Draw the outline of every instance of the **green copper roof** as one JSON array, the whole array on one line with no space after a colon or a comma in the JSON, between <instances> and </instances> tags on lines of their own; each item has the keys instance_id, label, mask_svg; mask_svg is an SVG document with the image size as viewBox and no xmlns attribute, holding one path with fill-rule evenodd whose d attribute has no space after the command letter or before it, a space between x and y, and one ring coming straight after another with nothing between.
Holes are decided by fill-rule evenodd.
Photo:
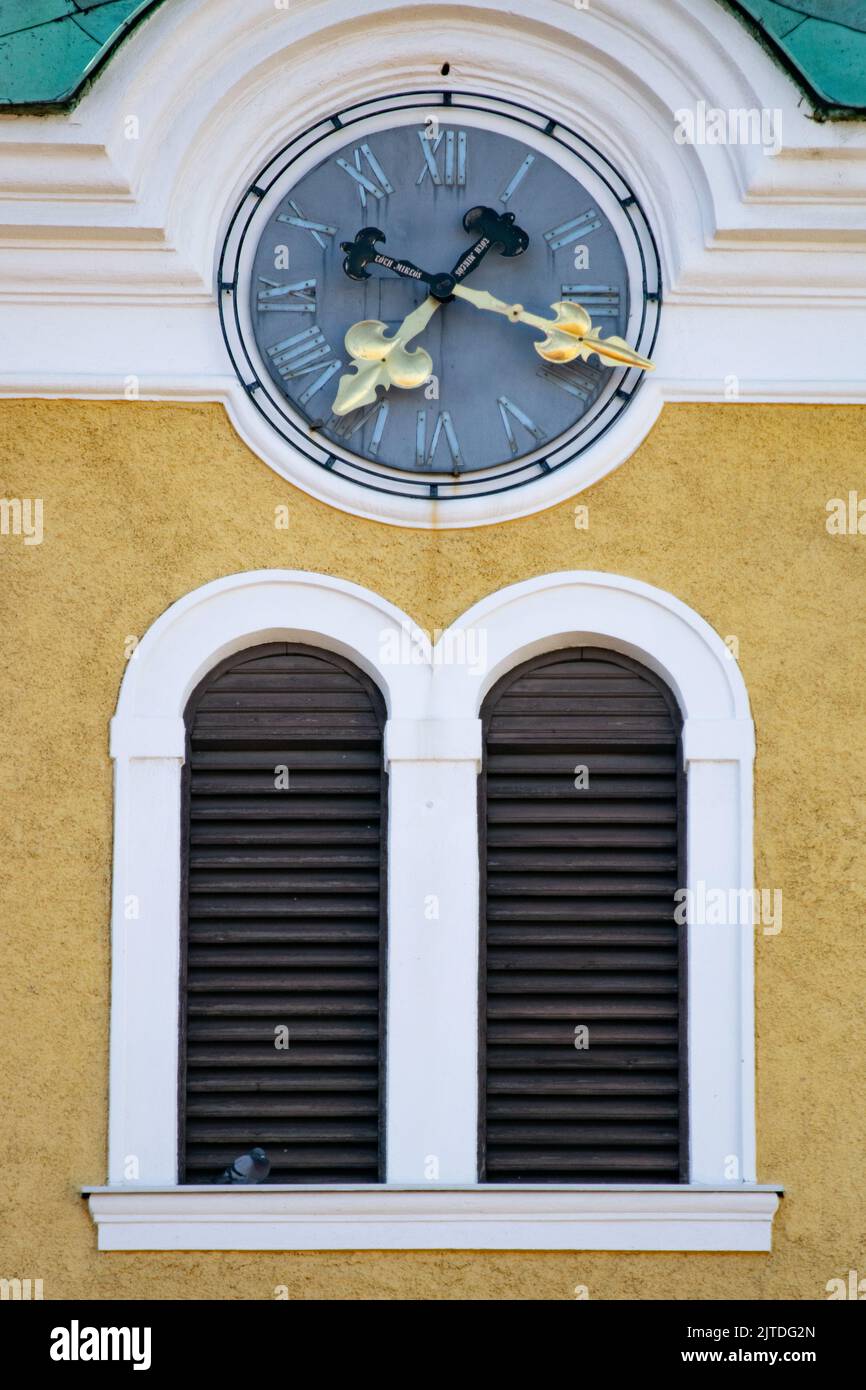
<instances>
[{"instance_id":1,"label":"green copper roof","mask_svg":"<svg viewBox=\"0 0 866 1390\"><path fill-rule=\"evenodd\" d=\"M125 35L163 0L0 0L0 108L40 110L71 105ZM866 0L718 0L736 15L791 73L811 99L819 117L866 116Z\"/></svg>"},{"instance_id":2,"label":"green copper roof","mask_svg":"<svg viewBox=\"0 0 866 1390\"><path fill-rule=\"evenodd\" d=\"M818 114L833 117L866 114L866 0L721 0L765 42L795 77L813 100Z\"/></svg>"},{"instance_id":3,"label":"green copper roof","mask_svg":"<svg viewBox=\"0 0 866 1390\"><path fill-rule=\"evenodd\" d=\"M39 107L68 104L120 40L160 0L0 0L0 106Z\"/></svg>"}]
</instances>

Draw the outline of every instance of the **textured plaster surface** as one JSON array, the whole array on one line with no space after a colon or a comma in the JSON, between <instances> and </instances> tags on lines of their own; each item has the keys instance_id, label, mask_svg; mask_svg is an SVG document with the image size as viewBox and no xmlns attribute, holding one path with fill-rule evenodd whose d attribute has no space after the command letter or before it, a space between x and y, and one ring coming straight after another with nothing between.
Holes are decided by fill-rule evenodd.
<instances>
[{"instance_id":1,"label":"textured plaster surface","mask_svg":"<svg viewBox=\"0 0 866 1390\"><path fill-rule=\"evenodd\" d=\"M506 526L437 535L382 526L341 514L293 489L244 448L219 405L0 401L0 496L44 499L43 544L0 535L3 654L0 689L5 765L2 805L4 961L2 975L0 1277L43 1278L45 1298L266 1298L284 1284L291 1298L570 1299L582 1283L593 1298L824 1299L827 1280L866 1270L862 1189L866 882L863 869L866 537L828 535L826 501L866 487L863 470L866 410L857 408L670 405L637 455L575 501L589 506L589 531L574 529L574 501ZM490 1253L102 1254L78 1187L105 1181L112 799L107 730L125 665L125 646L177 598L216 576L267 566L327 571L378 590L428 628L445 626L469 605L503 585L549 571L585 567L633 576L676 594L738 645L758 735L756 834L757 885L784 890L783 928L779 936L757 936L759 1179L786 1184L772 1255ZM275 507L290 508L289 530L274 529Z\"/></svg>"}]
</instances>

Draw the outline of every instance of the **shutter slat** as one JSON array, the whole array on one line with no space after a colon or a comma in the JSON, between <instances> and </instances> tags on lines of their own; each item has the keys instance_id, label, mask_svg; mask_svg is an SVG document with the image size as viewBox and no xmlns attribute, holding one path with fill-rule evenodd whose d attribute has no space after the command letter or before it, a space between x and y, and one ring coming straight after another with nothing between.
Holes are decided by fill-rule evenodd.
<instances>
[{"instance_id":1,"label":"shutter slat","mask_svg":"<svg viewBox=\"0 0 866 1390\"><path fill-rule=\"evenodd\" d=\"M253 821L222 821L218 823L193 824L190 828L190 844L194 847L219 846L267 846L271 850L284 845L323 847L322 827L317 820L307 820L295 825L275 821L269 816L266 824L258 824ZM329 823L326 847L372 845L379 847L380 837L377 818L370 818L369 822L345 823Z\"/></svg>"},{"instance_id":2,"label":"shutter slat","mask_svg":"<svg viewBox=\"0 0 866 1390\"><path fill-rule=\"evenodd\" d=\"M567 1018L574 1025L578 1008L579 1022L587 1023L591 1020L621 1021L639 1019L678 1018L678 995L673 990L667 994L646 994L627 997L601 994L595 997L587 996L586 987L582 985L583 993L578 996L564 995L560 997L542 999L537 996L488 996L487 1018L492 1021L533 1018L538 1020Z\"/></svg>"},{"instance_id":3,"label":"shutter slat","mask_svg":"<svg viewBox=\"0 0 866 1390\"><path fill-rule=\"evenodd\" d=\"M668 848L676 853L677 833L675 824L653 826L619 825L600 826L581 822L579 842L571 825L522 825L517 832L513 826L493 824L488 818L487 833L488 848L527 850L531 847L549 850L565 847L584 849L595 847L606 849L622 849L630 847L651 848Z\"/></svg>"},{"instance_id":4,"label":"shutter slat","mask_svg":"<svg viewBox=\"0 0 866 1390\"><path fill-rule=\"evenodd\" d=\"M326 795L332 797L347 793L357 796L378 796L379 775L375 772L369 774L343 770L317 773L307 770L298 771L294 766L288 769L290 786L286 788L276 786L277 775L275 769L271 768L246 773L233 770L225 771L219 770L191 776L193 798L222 796L231 797L259 796L291 798Z\"/></svg>"},{"instance_id":5,"label":"shutter slat","mask_svg":"<svg viewBox=\"0 0 866 1390\"><path fill-rule=\"evenodd\" d=\"M213 1096L190 1096L187 1106L187 1115L198 1120L208 1120L233 1117L262 1119L279 1118L284 1120L309 1121L344 1121L355 1117L378 1120L378 1101L375 1095L366 1096L358 1094L298 1097L291 1101L272 1093L252 1095L245 1094Z\"/></svg>"},{"instance_id":6,"label":"shutter slat","mask_svg":"<svg viewBox=\"0 0 866 1390\"><path fill-rule=\"evenodd\" d=\"M312 921L296 918L287 923L257 919L248 919L236 922L227 921L219 922L190 920L188 926L188 941L205 944L219 942L242 944L257 942L281 945L288 939L296 945L329 942L340 944L351 942L377 942L379 938L378 920L350 922L342 918L334 922Z\"/></svg>"},{"instance_id":7,"label":"shutter slat","mask_svg":"<svg viewBox=\"0 0 866 1390\"><path fill-rule=\"evenodd\" d=\"M574 768L562 775L547 775L543 778L488 776L488 797L492 800L517 800L524 802L553 799L562 800L564 796L573 795L579 797L581 802L605 800L654 799L668 800L675 794L675 783L672 777L659 776L637 777L594 775L586 789L574 789Z\"/></svg>"},{"instance_id":8,"label":"shutter slat","mask_svg":"<svg viewBox=\"0 0 866 1390\"><path fill-rule=\"evenodd\" d=\"M206 947L190 943L188 957L190 968L217 966L233 970L248 966L256 966L270 970L287 966L298 968L360 966L374 969L378 968L378 942L367 946L356 945L337 947L327 944L318 948L307 946L302 948L291 945L281 949L273 946L249 945L242 947L224 944Z\"/></svg>"},{"instance_id":9,"label":"shutter slat","mask_svg":"<svg viewBox=\"0 0 866 1390\"><path fill-rule=\"evenodd\" d=\"M194 693L188 711L186 902L182 1124L184 1141L181 1181L211 1183L238 1155L260 1144L271 1159L270 1183L376 1182L381 1179L382 1113L381 1060L382 934L383 702L368 680L341 658L285 644L270 644L225 661ZM288 768L289 787L277 786L276 772Z\"/></svg>"},{"instance_id":10,"label":"shutter slat","mask_svg":"<svg viewBox=\"0 0 866 1390\"><path fill-rule=\"evenodd\" d=\"M497 923L488 925L488 948L508 946L561 947L584 945L610 946L617 945L674 945L677 941L677 929L672 923L649 924L642 922L635 924L590 924L571 922L564 924L555 923L542 925L534 922L518 925Z\"/></svg>"},{"instance_id":11,"label":"shutter slat","mask_svg":"<svg viewBox=\"0 0 866 1390\"><path fill-rule=\"evenodd\" d=\"M233 893L224 895L190 895L189 915L191 919L222 917L242 918L246 916L274 915L288 919L294 916L311 917L315 916L345 918L377 917L379 910L377 899L372 894L353 896L338 895L288 894L271 896L252 894L246 896Z\"/></svg>"},{"instance_id":12,"label":"shutter slat","mask_svg":"<svg viewBox=\"0 0 866 1390\"><path fill-rule=\"evenodd\" d=\"M488 1158L488 1172L506 1174L505 1181L528 1180L524 1176L528 1157L536 1173L535 1181L554 1180L550 1174L568 1173L573 1182L586 1182L588 1172L596 1171L619 1176L621 1181L637 1180L642 1173L645 1181L650 1170L654 1173L663 1170L675 1175L678 1167L678 1155L676 1147L658 1152L638 1150L635 1145L627 1150L578 1148L573 1146L550 1150L538 1150L526 1154L522 1148L508 1148L496 1146L492 1156Z\"/></svg>"},{"instance_id":13,"label":"shutter slat","mask_svg":"<svg viewBox=\"0 0 866 1390\"><path fill-rule=\"evenodd\" d=\"M254 871L263 869L288 871L329 869L342 871L356 868L378 870L378 846L373 845L354 849L333 849L329 847L289 850L284 847L223 849L211 847L190 850L189 867L199 870L221 871L225 870ZM647 856L647 867L653 868L653 861Z\"/></svg>"},{"instance_id":14,"label":"shutter slat","mask_svg":"<svg viewBox=\"0 0 866 1390\"><path fill-rule=\"evenodd\" d=\"M488 807L488 818L492 824L510 823L519 826L541 822L564 823L573 826L587 822L616 824L620 822L633 822L639 826L660 823L676 824L676 809L668 803L607 799L594 802L588 798L579 802L574 793L574 805L565 800L553 805L529 800L513 800L493 801Z\"/></svg>"},{"instance_id":15,"label":"shutter slat","mask_svg":"<svg viewBox=\"0 0 866 1390\"><path fill-rule=\"evenodd\" d=\"M620 1096L639 1097L663 1095L677 1097L679 1090L678 1077L672 1072L666 1076L631 1073L624 1076L590 1072L582 1073L557 1073L547 1070L510 1072L490 1075L487 1082L488 1095L506 1094L538 1096L572 1094L578 1096Z\"/></svg>"},{"instance_id":16,"label":"shutter slat","mask_svg":"<svg viewBox=\"0 0 866 1390\"><path fill-rule=\"evenodd\" d=\"M534 1119L547 1121L564 1120L574 1122L580 1120L675 1120L679 1111L676 1101L633 1099L556 1097L550 1096L539 1099L515 1097L508 1098L492 1097L488 1105L488 1114L491 1120L507 1120Z\"/></svg>"},{"instance_id":17,"label":"shutter slat","mask_svg":"<svg viewBox=\"0 0 866 1390\"><path fill-rule=\"evenodd\" d=\"M188 1095L203 1091L209 1095L237 1091L241 1086L246 1094L253 1097L263 1091L278 1091L284 1095L286 1105L290 1108L297 1096L318 1096L333 1092L355 1094L371 1092L379 1105L378 1065L375 1055L366 1066L359 1064L350 1070L342 1070L324 1065L299 1068L290 1072L276 1064L271 1068L255 1068L245 1064L244 1072L216 1065L206 1066L200 1062L190 1074L188 1082Z\"/></svg>"},{"instance_id":18,"label":"shutter slat","mask_svg":"<svg viewBox=\"0 0 866 1390\"><path fill-rule=\"evenodd\" d=\"M369 874L362 871L326 872L309 871L280 873L275 870L268 872L252 870L248 872L217 872L198 868L195 877L195 887L190 889L198 894L267 894L310 893L314 894L333 893L378 893L378 871L374 868Z\"/></svg>"},{"instance_id":19,"label":"shutter slat","mask_svg":"<svg viewBox=\"0 0 866 1390\"><path fill-rule=\"evenodd\" d=\"M315 714L317 723L325 721L320 717L327 711L356 711L368 716L369 702L365 693L356 686L353 691L304 690L300 691L282 689L256 690L245 689L240 691L220 689L204 696L200 702L199 709L206 725L212 721L204 717L212 714L253 711L258 713L302 711Z\"/></svg>"},{"instance_id":20,"label":"shutter slat","mask_svg":"<svg viewBox=\"0 0 866 1390\"><path fill-rule=\"evenodd\" d=\"M679 712L660 681L628 658L590 648L536 658L498 683L484 706L485 758L482 785L484 827L482 981L482 1177L491 1182L674 1182L685 1175L681 994L682 932L675 919L675 891L684 880L681 839L682 809ZM588 786L574 782L582 766L588 768Z\"/></svg>"},{"instance_id":21,"label":"shutter slat","mask_svg":"<svg viewBox=\"0 0 866 1390\"><path fill-rule=\"evenodd\" d=\"M190 812L193 821L201 819L265 819L269 821L315 820L334 819L345 821L354 819L373 820L379 813L378 799L356 795L334 796L295 794L270 789L257 796L239 797L213 797L195 796L191 801Z\"/></svg>"}]
</instances>

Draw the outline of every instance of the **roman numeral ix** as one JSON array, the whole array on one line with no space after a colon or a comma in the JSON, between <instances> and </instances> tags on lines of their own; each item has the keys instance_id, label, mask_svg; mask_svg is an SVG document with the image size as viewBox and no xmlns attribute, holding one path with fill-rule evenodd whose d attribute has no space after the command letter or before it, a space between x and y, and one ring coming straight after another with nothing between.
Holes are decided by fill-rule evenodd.
<instances>
[{"instance_id":1,"label":"roman numeral ix","mask_svg":"<svg viewBox=\"0 0 866 1390\"><path fill-rule=\"evenodd\" d=\"M316 310L316 288L317 282L315 278L284 285L260 275L257 280L266 287L257 291L257 308L259 312L286 312L314 314Z\"/></svg>"}]
</instances>

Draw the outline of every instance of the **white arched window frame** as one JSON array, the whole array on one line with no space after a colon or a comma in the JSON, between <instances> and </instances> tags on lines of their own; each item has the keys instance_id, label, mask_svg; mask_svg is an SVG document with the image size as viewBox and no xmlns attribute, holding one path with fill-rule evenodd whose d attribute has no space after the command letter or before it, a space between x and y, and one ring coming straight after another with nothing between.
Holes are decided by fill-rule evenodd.
<instances>
[{"instance_id":1,"label":"white arched window frame","mask_svg":"<svg viewBox=\"0 0 866 1390\"><path fill-rule=\"evenodd\" d=\"M479 905L477 779L482 754L480 708L487 691L506 671L547 650L584 644L606 646L638 659L665 680L681 705L686 770L688 885L751 891L754 734L743 677L722 640L696 613L667 593L623 576L578 571L544 576L500 590L472 608L433 647L405 614L371 591L327 575L263 570L219 579L180 599L151 626L128 666L110 733L115 782L109 1155L109 1186L88 1189L102 1249L495 1248L766 1250L779 1190L755 1182L753 928L689 925L688 1009L691 1182L682 1186L480 1185L476 1182ZM375 1187L226 1189L177 1187L181 788L187 697L210 668L239 650L275 639L312 643L350 658L376 681L387 703L385 755L390 777L387 1065L387 1181ZM439 917L431 922L425 909L434 895Z\"/></svg>"}]
</instances>

